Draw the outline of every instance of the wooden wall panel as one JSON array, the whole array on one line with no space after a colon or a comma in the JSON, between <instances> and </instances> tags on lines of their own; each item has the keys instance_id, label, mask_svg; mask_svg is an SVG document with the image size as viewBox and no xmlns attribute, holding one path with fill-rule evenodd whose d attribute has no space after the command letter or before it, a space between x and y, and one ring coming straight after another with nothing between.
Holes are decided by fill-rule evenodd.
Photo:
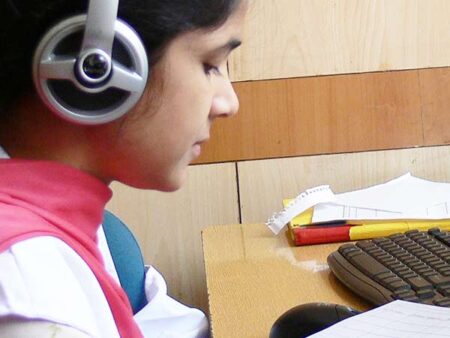
<instances>
[{"instance_id":1,"label":"wooden wall panel","mask_svg":"<svg viewBox=\"0 0 450 338\"><path fill-rule=\"evenodd\" d=\"M253 0L247 19L243 45L230 58L230 71L232 80L239 81L364 72L450 66L450 19L450 1L445 0L261 0Z\"/></svg>"},{"instance_id":2,"label":"wooden wall panel","mask_svg":"<svg viewBox=\"0 0 450 338\"><path fill-rule=\"evenodd\" d=\"M416 176L443 182L450 182L450 146L438 146L409 149L326 155L241 162L238 166L242 223L258 223L265 222L272 213L282 208L281 201L285 198L294 197L308 188L324 184L329 184L335 193L349 191L381 183L408 172Z\"/></svg>"},{"instance_id":3,"label":"wooden wall panel","mask_svg":"<svg viewBox=\"0 0 450 338\"><path fill-rule=\"evenodd\" d=\"M425 145L450 144L450 68L445 69L433 70L419 70L422 101Z\"/></svg>"},{"instance_id":4,"label":"wooden wall panel","mask_svg":"<svg viewBox=\"0 0 450 338\"><path fill-rule=\"evenodd\" d=\"M169 293L186 304L195 306L207 311L207 301L206 286L201 243L201 230L209 224L239 223L236 175L234 162L229 164L203 165L190 167L188 181L182 189L174 193L164 193L132 189L120 184L113 184L114 196L107 207L127 224L136 236L141 247L146 264L153 264L164 276L168 284Z\"/></svg>"},{"instance_id":5,"label":"wooden wall panel","mask_svg":"<svg viewBox=\"0 0 450 338\"><path fill-rule=\"evenodd\" d=\"M235 83L235 88L240 100L241 107L239 113L231 119L217 121L213 128L211 142L206 145L200 162L216 162L294 156L311 154L332 153L409 147L423 144L421 100L418 71L403 71L342 75ZM437 91L436 95L449 95ZM431 93L431 102L435 99ZM450 72L450 68L443 71Z\"/></svg>"}]
</instances>

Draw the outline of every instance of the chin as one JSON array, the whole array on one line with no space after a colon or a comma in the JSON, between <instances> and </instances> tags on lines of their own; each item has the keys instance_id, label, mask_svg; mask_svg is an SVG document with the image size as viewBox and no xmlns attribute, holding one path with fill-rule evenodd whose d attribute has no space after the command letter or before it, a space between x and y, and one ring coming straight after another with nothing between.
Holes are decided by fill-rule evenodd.
<instances>
[{"instance_id":1,"label":"chin","mask_svg":"<svg viewBox=\"0 0 450 338\"><path fill-rule=\"evenodd\" d=\"M134 188L148 190L155 190L165 192L172 192L180 189L185 183L187 179L187 167L177 170L175 169L171 171L169 170L164 171L161 173L150 173L147 171L143 170L137 174L132 176L128 175L124 177L117 178L116 180L124 184Z\"/></svg>"},{"instance_id":2,"label":"chin","mask_svg":"<svg viewBox=\"0 0 450 338\"><path fill-rule=\"evenodd\" d=\"M180 189L183 185L184 184L180 183L171 182L169 183L152 188L149 189L157 190L163 192L174 192Z\"/></svg>"},{"instance_id":3,"label":"chin","mask_svg":"<svg viewBox=\"0 0 450 338\"><path fill-rule=\"evenodd\" d=\"M153 180L150 182L142 182L139 186L135 186L136 188L145 189L155 190L165 192L173 192L179 190L183 186L187 179L187 172L186 170L182 172L175 175L173 174L169 176L161 178L157 180Z\"/></svg>"}]
</instances>

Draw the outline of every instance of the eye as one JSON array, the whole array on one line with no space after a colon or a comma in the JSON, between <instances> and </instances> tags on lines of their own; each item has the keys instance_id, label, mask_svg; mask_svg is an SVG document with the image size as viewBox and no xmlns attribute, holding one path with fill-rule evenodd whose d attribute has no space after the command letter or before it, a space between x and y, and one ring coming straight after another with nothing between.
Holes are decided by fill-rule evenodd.
<instances>
[{"instance_id":1,"label":"eye","mask_svg":"<svg viewBox=\"0 0 450 338\"><path fill-rule=\"evenodd\" d=\"M210 75L221 75L221 73L219 67L212 65L208 63L204 63L203 66L205 74L209 76Z\"/></svg>"}]
</instances>

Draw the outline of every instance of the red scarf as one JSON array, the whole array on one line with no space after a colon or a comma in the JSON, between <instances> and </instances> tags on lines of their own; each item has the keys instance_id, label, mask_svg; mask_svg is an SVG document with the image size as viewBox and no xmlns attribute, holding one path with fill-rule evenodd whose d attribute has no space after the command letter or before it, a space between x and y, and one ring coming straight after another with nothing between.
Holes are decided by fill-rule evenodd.
<instances>
[{"instance_id":1,"label":"red scarf","mask_svg":"<svg viewBox=\"0 0 450 338\"><path fill-rule=\"evenodd\" d=\"M92 176L66 165L53 162L1 159L0 164L0 253L6 250L13 244L26 239L39 236L52 236L61 239L74 250L88 265L96 277L103 291L108 302L121 337L128 338L143 337L133 318L132 310L128 299L124 291L105 269L97 244L96 232L102 221L104 207L112 194L110 189L103 183Z\"/></svg>"}]
</instances>

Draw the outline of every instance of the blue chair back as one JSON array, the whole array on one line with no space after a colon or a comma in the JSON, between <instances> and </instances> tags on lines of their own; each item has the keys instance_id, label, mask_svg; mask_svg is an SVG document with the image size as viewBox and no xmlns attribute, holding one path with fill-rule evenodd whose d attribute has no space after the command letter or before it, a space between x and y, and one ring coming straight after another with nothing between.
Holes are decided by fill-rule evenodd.
<instances>
[{"instance_id":1,"label":"blue chair back","mask_svg":"<svg viewBox=\"0 0 450 338\"><path fill-rule=\"evenodd\" d=\"M147 302L145 294L145 267L144 262L140 248L135 238L129 229L120 219L110 212L105 210L104 214L103 227L107 241L118 276L122 287L125 291L130 301L134 314L144 307Z\"/></svg>"}]
</instances>

